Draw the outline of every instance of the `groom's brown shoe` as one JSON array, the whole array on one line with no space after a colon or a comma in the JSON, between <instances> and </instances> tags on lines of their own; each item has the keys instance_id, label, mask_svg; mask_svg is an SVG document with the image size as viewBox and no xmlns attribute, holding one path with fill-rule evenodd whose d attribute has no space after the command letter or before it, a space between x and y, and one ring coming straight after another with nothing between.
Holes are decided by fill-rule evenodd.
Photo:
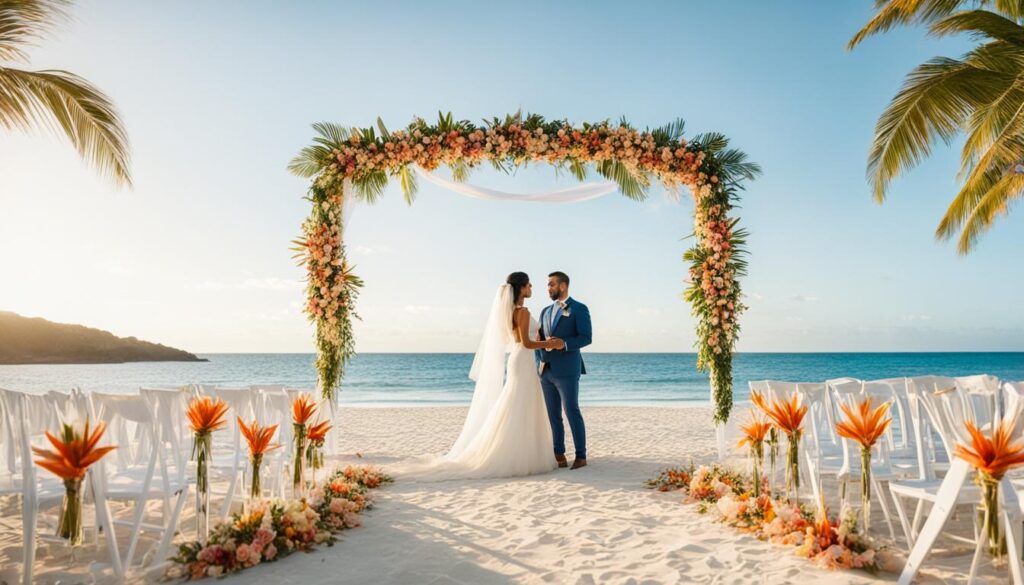
<instances>
[{"instance_id":1,"label":"groom's brown shoe","mask_svg":"<svg viewBox=\"0 0 1024 585\"><path fill-rule=\"evenodd\" d=\"M567 459L566 459L564 455L560 456L556 455L556 461L558 465L559 468L564 468L568 467Z\"/></svg>"},{"instance_id":2,"label":"groom's brown shoe","mask_svg":"<svg viewBox=\"0 0 1024 585\"><path fill-rule=\"evenodd\" d=\"M587 466L587 459L576 458L571 468L573 470L581 468Z\"/></svg>"}]
</instances>

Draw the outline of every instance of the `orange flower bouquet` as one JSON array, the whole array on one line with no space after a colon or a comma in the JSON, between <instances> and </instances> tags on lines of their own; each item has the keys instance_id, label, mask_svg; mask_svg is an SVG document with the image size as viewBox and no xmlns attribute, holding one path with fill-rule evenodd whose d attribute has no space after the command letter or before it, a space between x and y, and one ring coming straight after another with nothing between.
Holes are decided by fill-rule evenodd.
<instances>
[{"instance_id":1,"label":"orange flower bouquet","mask_svg":"<svg viewBox=\"0 0 1024 585\"><path fill-rule=\"evenodd\" d=\"M750 421L745 425L740 425L740 430L744 433L744 437L740 440L738 446L749 445L750 452L753 463L754 498L758 498L761 494L762 475L765 439L771 429L771 424L759 416L756 411L750 410Z\"/></svg>"},{"instance_id":2,"label":"orange flower bouquet","mask_svg":"<svg viewBox=\"0 0 1024 585\"><path fill-rule=\"evenodd\" d=\"M803 429L802 424L808 408L803 404L799 395L794 393L789 400L781 399L773 399L766 413L776 427L787 436L788 449L787 458L786 487L788 498L798 500L800 484L799 473L799 444Z\"/></svg>"},{"instance_id":3,"label":"orange flower bouquet","mask_svg":"<svg viewBox=\"0 0 1024 585\"><path fill-rule=\"evenodd\" d=\"M856 410L846 404L841 404L840 408L845 415L847 420L836 423L836 431L841 437L858 442L861 447L861 496L863 524L863 530L866 535L869 531L871 503L871 462L873 447L878 440L888 429L892 421L892 417L886 417L892 403L887 401L873 408L873 401L872 397L867 397L858 403Z\"/></svg>"},{"instance_id":4,"label":"orange flower bouquet","mask_svg":"<svg viewBox=\"0 0 1024 585\"><path fill-rule=\"evenodd\" d=\"M307 463L312 471L313 480L313 484L316 485L317 472L323 467L324 459L323 448L328 431L332 428L329 421L321 421L310 427L307 432L307 438L309 442L306 453L307 457Z\"/></svg>"},{"instance_id":5,"label":"orange flower bouquet","mask_svg":"<svg viewBox=\"0 0 1024 585\"><path fill-rule=\"evenodd\" d=\"M92 430L87 419L81 432L72 425L64 424L59 438L46 431L46 437L53 447L53 451L33 446L32 450L38 458L34 463L51 472L63 480L65 491L57 534L61 538L66 539L71 546L79 546L84 540L82 525L82 504L83 495L82 482L89 467L116 448L112 446L97 447L106 427L105 423L100 422Z\"/></svg>"},{"instance_id":6,"label":"orange flower bouquet","mask_svg":"<svg viewBox=\"0 0 1024 585\"><path fill-rule=\"evenodd\" d=\"M971 439L971 445L957 444L954 450L956 456L965 460L975 468L977 473L976 482L981 486L983 494L982 503L985 532L988 538L990 555L1001 558L1006 548L1005 536L1001 529L998 512L999 500L999 484L1006 472L1015 467L1024 464L1024 442L1019 441L1011 442L1016 423L1016 418L1001 421L987 437L970 421L966 421L966 427Z\"/></svg>"},{"instance_id":7,"label":"orange flower bouquet","mask_svg":"<svg viewBox=\"0 0 1024 585\"><path fill-rule=\"evenodd\" d=\"M270 443L279 425L261 426L254 420L248 427L240 417L236 417L241 433L247 442L249 449L252 468L252 481L250 493L250 498L253 503L260 500L262 496L260 469L264 454L269 451L280 447L280 445Z\"/></svg>"},{"instance_id":8,"label":"orange flower bouquet","mask_svg":"<svg viewBox=\"0 0 1024 585\"><path fill-rule=\"evenodd\" d=\"M210 489L207 465L212 455L212 433L223 428L226 423L225 416L229 406L223 401L206 396L193 398L189 404L186 413L192 430L194 434L193 455L197 462L196 475L197 498L196 502L197 524L197 540L205 544L209 534L209 509Z\"/></svg>"},{"instance_id":9,"label":"orange flower bouquet","mask_svg":"<svg viewBox=\"0 0 1024 585\"><path fill-rule=\"evenodd\" d=\"M307 424L317 411L317 407L310 393L302 393L292 401L294 440L295 449L293 465L293 483L294 497L301 500L305 489L304 468L307 434Z\"/></svg>"},{"instance_id":10,"label":"orange flower bouquet","mask_svg":"<svg viewBox=\"0 0 1024 585\"><path fill-rule=\"evenodd\" d=\"M775 426L770 425L767 438L767 442L769 449L770 470L768 474L769 491L773 491L776 466L778 455L779 441L778 430ZM766 416L770 409L768 400L759 391L751 391L751 400L756 407L762 411Z\"/></svg>"}]
</instances>

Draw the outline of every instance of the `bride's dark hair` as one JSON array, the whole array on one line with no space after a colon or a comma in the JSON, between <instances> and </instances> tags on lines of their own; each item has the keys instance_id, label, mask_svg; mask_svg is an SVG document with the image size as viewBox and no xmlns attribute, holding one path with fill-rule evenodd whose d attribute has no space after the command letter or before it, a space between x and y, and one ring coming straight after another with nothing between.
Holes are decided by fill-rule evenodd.
<instances>
[{"instance_id":1,"label":"bride's dark hair","mask_svg":"<svg viewBox=\"0 0 1024 585\"><path fill-rule=\"evenodd\" d=\"M513 294L513 300L514 304L518 304L519 300L520 300L522 288L526 286L529 282L529 276L524 272L514 272L509 274L506 281L507 284L511 285Z\"/></svg>"}]
</instances>

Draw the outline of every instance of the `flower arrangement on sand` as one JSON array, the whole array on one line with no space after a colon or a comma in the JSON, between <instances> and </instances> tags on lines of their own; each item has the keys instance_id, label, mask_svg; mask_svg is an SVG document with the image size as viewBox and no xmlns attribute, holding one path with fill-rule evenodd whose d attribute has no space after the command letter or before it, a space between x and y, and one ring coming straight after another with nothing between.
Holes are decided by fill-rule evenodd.
<instances>
[{"instance_id":1,"label":"flower arrangement on sand","mask_svg":"<svg viewBox=\"0 0 1024 585\"><path fill-rule=\"evenodd\" d=\"M256 502L244 512L216 525L211 531L207 542L192 541L181 544L167 572L167 578L184 578L193 580L230 574L267 562L272 562L299 551L309 551L320 545L333 546L340 531L362 525L360 514L371 506L372 500L369 490L389 483L393 480L377 467L350 467L335 472L323 485L309 491L303 500L265 500Z\"/></svg>"},{"instance_id":2,"label":"flower arrangement on sand","mask_svg":"<svg viewBox=\"0 0 1024 585\"><path fill-rule=\"evenodd\" d=\"M684 503L695 504L699 512L714 514L720 522L777 545L794 547L794 555L808 559L819 566L830 569L862 569L875 573L887 564L886 551L872 539L859 532L856 513L848 509L843 511L838 522L834 523L828 517L828 511L822 500L816 511L787 499L774 497L762 483L760 496L754 496L754 478L717 464L697 466L668 468L646 483L647 487L661 491L684 491Z\"/></svg>"}]
</instances>

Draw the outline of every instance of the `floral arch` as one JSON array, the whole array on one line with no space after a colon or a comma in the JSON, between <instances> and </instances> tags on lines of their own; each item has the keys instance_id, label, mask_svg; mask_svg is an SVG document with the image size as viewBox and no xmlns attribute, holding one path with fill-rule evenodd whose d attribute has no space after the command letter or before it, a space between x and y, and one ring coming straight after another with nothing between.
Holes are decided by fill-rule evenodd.
<instances>
[{"instance_id":1,"label":"floral arch","mask_svg":"<svg viewBox=\"0 0 1024 585\"><path fill-rule=\"evenodd\" d=\"M709 373L716 423L726 422L732 406L732 356L739 330L738 317L744 309L738 277L745 273L744 231L730 215L745 181L754 179L761 171L743 152L728 147L728 139L717 133L700 134L687 141L683 136L684 124L681 119L658 129L636 130L625 121L576 124L520 113L486 121L483 126L453 119L451 114L440 114L436 125L417 118L404 130L389 132L378 117L376 128L350 128L328 123L315 124L314 144L303 149L289 165L289 171L312 180L308 196L313 208L293 249L308 273L306 314L316 327L318 386L326 398L333 399L355 350L352 323L361 282L347 262L343 234L344 205L357 200L372 203L381 197L391 179L398 179L407 202L412 204L418 186L413 164L427 171L448 166L455 181L464 181L473 169L486 162L503 172L543 161L583 181L591 171L616 183L623 196L639 201L647 198L647 189L656 181L677 199L682 187L688 187L695 201L693 245L682 257L689 265L689 283L683 295L697 318L697 368Z\"/></svg>"}]
</instances>

